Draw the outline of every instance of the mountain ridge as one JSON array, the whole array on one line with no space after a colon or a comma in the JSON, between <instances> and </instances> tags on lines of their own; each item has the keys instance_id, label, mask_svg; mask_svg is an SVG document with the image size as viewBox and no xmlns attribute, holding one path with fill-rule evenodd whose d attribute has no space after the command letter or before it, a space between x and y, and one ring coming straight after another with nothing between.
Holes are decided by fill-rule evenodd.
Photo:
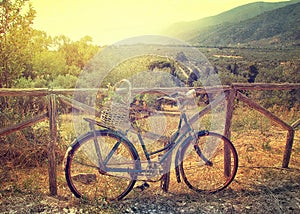
<instances>
[{"instance_id":1,"label":"mountain ridge","mask_svg":"<svg viewBox=\"0 0 300 214\"><path fill-rule=\"evenodd\" d=\"M292 0L294 1L272 3L268 2L257 2L251 3L237 7L214 16L208 17L190 22L178 23L166 30L169 35L188 41L194 44L219 45L223 45L235 43L250 43L254 41L269 38L283 33L291 39L298 39L295 33L299 32L298 26L300 10L299 6L300 0ZM290 25L287 27L280 27L281 24ZM257 31L255 34L255 24L257 27ZM279 39L282 41L282 34ZM291 11L295 11L290 16ZM272 30L268 33L269 28ZM295 29L292 28L296 25ZM182 29L177 31L176 29ZM286 43L286 39L283 39ZM268 43L273 43L269 41Z\"/></svg>"},{"instance_id":2,"label":"mountain ridge","mask_svg":"<svg viewBox=\"0 0 300 214\"><path fill-rule=\"evenodd\" d=\"M216 26L212 29L208 30L206 35L204 34L195 36L190 42L195 43L215 45L233 45L248 44L260 46L277 45L285 46L298 45L300 38L300 25L299 27L300 19L300 2L295 4L269 11L264 13L257 16L253 18L242 21L236 24L229 24Z\"/></svg>"}]
</instances>

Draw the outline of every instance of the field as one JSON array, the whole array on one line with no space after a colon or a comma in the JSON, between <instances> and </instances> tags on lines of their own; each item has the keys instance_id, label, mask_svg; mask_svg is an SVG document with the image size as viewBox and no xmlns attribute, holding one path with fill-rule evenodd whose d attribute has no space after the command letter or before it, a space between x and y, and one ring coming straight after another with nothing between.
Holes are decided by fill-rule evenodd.
<instances>
[{"instance_id":1,"label":"field","mask_svg":"<svg viewBox=\"0 0 300 214\"><path fill-rule=\"evenodd\" d=\"M57 153L59 161L57 168L58 196L54 197L49 196L47 162L41 162L35 167L17 167L8 162L1 166L1 174L0 207L1 213L298 213L300 209L300 136L299 129L296 133L290 164L288 170L281 167L287 132L279 128L255 111L247 109L244 105L238 104L233 117L232 140L239 154L239 167L237 175L233 183L225 190L216 194L204 195L190 192L184 183L176 184L173 171L171 175L171 185L168 193L163 192L160 188L160 182L150 183L150 188L140 192L135 189L123 200L118 202L92 201L79 200L74 197L67 187L61 163L64 151L72 138L72 128L70 115L60 115L60 131L63 146L59 147L61 151ZM290 123L296 118L299 118L299 112L291 110L276 109L277 114Z\"/></svg>"},{"instance_id":2,"label":"field","mask_svg":"<svg viewBox=\"0 0 300 214\"><path fill-rule=\"evenodd\" d=\"M56 150L58 195L54 197L49 196L47 150L47 143L49 139L49 128L48 121L43 122L12 134L0 138L0 156L1 160L0 173L0 213L300 213L300 133L299 126L296 130L289 168L285 169L281 168L287 132L257 112L236 101L231 132L231 138L237 150L239 157L239 168L235 179L231 185L223 191L215 194L206 195L190 192L184 183L177 184L174 177L174 172L171 173L171 185L168 193L163 192L160 188L160 182L151 183L149 188L142 192L134 190L122 201L110 203L103 201L91 201L79 200L72 195L67 186L62 165L62 159L68 146L76 136L73 126L72 118L63 111L59 111L59 143ZM234 82L246 82L249 74L249 67L255 65L259 70L256 82L299 82L299 50L263 50L206 48L201 50L218 71L223 84ZM291 92L261 92L250 95L287 123L291 124L300 118L299 108L300 92L296 90ZM5 126L23 119L22 117L29 117L35 113L24 108L27 101L22 99L18 100L13 97L11 102L14 109L0 114L2 120L1 125ZM39 99L33 98L31 107L36 110L44 107L38 105Z\"/></svg>"}]
</instances>

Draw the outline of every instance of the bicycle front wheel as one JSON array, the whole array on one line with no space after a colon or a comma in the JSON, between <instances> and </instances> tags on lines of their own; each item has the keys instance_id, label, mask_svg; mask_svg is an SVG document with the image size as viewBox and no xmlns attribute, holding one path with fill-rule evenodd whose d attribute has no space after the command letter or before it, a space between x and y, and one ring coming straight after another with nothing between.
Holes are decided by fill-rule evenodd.
<instances>
[{"instance_id":1,"label":"bicycle front wheel","mask_svg":"<svg viewBox=\"0 0 300 214\"><path fill-rule=\"evenodd\" d=\"M209 193L214 193L222 190L228 186L233 180L236 174L238 166L238 156L235 148L229 139L219 134L211 132L208 132L204 135L199 133L197 139L194 141L189 142L183 147L181 155L181 162L179 166L182 177L184 181L189 188L198 192Z\"/></svg>"},{"instance_id":2,"label":"bicycle front wheel","mask_svg":"<svg viewBox=\"0 0 300 214\"><path fill-rule=\"evenodd\" d=\"M118 133L108 130L99 130L94 133L90 132L75 142L68 150L65 157L65 175L69 188L76 197L81 198L85 198L91 200L97 200L101 199L108 200L119 200L126 196L133 187L136 181L136 171L139 167L138 163L138 155L133 145L128 140Z\"/></svg>"}]
</instances>

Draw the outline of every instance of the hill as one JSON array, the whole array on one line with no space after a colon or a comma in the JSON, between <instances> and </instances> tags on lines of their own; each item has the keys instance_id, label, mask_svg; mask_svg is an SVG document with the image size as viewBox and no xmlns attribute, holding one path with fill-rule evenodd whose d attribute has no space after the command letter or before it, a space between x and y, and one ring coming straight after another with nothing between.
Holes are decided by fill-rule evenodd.
<instances>
[{"instance_id":1,"label":"hill","mask_svg":"<svg viewBox=\"0 0 300 214\"><path fill-rule=\"evenodd\" d=\"M191 22L181 23L175 24L166 30L167 34L177 37L184 40L189 41L193 44L204 45L212 45L216 46L223 45L250 44L262 45L278 43L278 44L293 45L298 44L298 42L294 40L299 40L299 17L300 15L299 0L295 0L293 1L273 3L260 2L252 3L238 7L215 16L209 17Z\"/></svg>"}]
</instances>

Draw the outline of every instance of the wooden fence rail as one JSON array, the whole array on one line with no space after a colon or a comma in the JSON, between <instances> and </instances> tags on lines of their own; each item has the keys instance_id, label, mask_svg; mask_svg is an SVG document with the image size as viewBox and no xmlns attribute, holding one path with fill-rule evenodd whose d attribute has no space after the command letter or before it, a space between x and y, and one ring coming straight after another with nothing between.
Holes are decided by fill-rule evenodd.
<instances>
[{"instance_id":1,"label":"wooden fence rail","mask_svg":"<svg viewBox=\"0 0 300 214\"><path fill-rule=\"evenodd\" d=\"M0 129L0 136L9 134L47 119L49 120L50 138L50 142L48 142L48 158L49 162L48 166L49 180L49 189L51 195L57 195L56 169L55 152L55 147L57 143L57 99L58 99L65 104L69 105L79 110L87 112L95 112L95 109L89 106L79 102L77 102L65 96L66 95L71 95L75 92L80 93L102 92L106 89L48 89L44 88L36 89L12 89L0 88L0 97L15 96L29 96L48 97L48 113L41 114L20 123L9 126ZM283 157L282 166L283 168L287 168L289 164L293 143L295 130L300 124L300 120L299 118L290 125L240 92L243 90L285 90L300 89L300 83L288 83L280 84L258 83L248 84L240 83L234 83L229 86L220 86L201 88L194 88L198 94L209 93L215 93L220 91L224 91L227 105L224 135L230 138L231 125L234 109L234 100L236 98L245 103L250 107L258 111L273 121L287 131L287 138ZM201 117L224 100L220 99L212 103L199 112L198 117L193 118L195 119ZM175 91L179 91L183 88L158 88L157 90L165 92ZM133 89L133 93L135 94L145 90L146 89Z\"/></svg>"}]
</instances>

